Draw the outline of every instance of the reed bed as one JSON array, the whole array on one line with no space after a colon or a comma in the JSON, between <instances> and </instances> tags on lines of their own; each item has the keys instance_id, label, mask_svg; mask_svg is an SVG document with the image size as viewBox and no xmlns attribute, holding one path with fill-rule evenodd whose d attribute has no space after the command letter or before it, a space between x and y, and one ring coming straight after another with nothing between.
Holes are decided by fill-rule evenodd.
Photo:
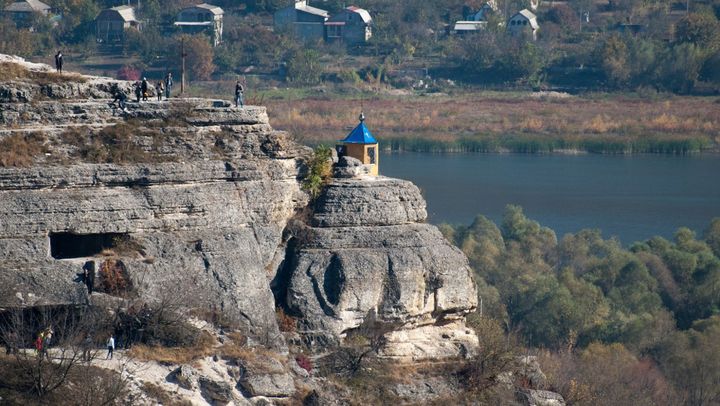
<instances>
[{"instance_id":1,"label":"reed bed","mask_svg":"<svg viewBox=\"0 0 720 406\"><path fill-rule=\"evenodd\" d=\"M362 105L367 118L366 122L385 149L413 151L471 151L494 152L504 151L537 153L570 150L604 153L673 153L680 154L718 149L720 141L720 103L713 98L675 96L667 100L648 100L619 96L606 98L590 97L539 98L480 94L467 94L458 96L429 96L389 97L370 99L341 99L269 100L267 104L274 128L288 131L298 139L309 144L330 143L343 138L356 123Z\"/></svg>"}]
</instances>

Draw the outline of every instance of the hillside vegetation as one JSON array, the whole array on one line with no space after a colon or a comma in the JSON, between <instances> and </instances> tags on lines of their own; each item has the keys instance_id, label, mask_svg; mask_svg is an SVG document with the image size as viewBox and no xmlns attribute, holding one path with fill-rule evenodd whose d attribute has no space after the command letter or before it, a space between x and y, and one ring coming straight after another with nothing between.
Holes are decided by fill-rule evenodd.
<instances>
[{"instance_id":1,"label":"hillside vegetation","mask_svg":"<svg viewBox=\"0 0 720 406\"><path fill-rule=\"evenodd\" d=\"M720 84L720 22L720 3L716 0L685 3L662 1L599 1L577 0L542 3L536 12L540 27L537 41L509 36L504 29L504 20L530 4L523 0L506 0L497 3L497 11L488 18L488 28L482 32L463 35L448 34L446 28L483 4L477 0L455 0L439 2L421 2L409 0L365 0L357 2L358 6L368 9L373 17L373 36L367 44L350 47L322 42L305 44L285 33L273 31L271 13L293 2L288 0L242 1L217 0L213 3L225 9L223 44L214 49L202 35L185 38L191 80L204 80L224 74L269 74L271 79L302 85L330 82L409 85L401 71L424 69L435 79L446 78L470 84L489 86L540 88L548 86L581 89L669 91L679 93L717 91ZM57 48L65 49L77 62L102 50L107 55L118 54L137 57L117 72L130 77L149 69L178 69L180 33L172 24L178 10L192 2L145 0L136 15L144 23L142 31L130 31L122 48L99 48L94 38L94 19L100 10L116 3L96 0L47 0L62 16L57 24L39 16L32 22L32 32L7 20L0 23L0 52L29 56L51 56ZM346 2L332 0L310 3L334 13L341 9Z\"/></svg>"},{"instance_id":2,"label":"hillside vegetation","mask_svg":"<svg viewBox=\"0 0 720 406\"><path fill-rule=\"evenodd\" d=\"M469 226L440 226L446 237L457 244L468 257L477 277L483 315L492 317L531 348L538 350L553 390L560 392L570 404L666 404L711 405L719 401L720 329L720 219L714 219L700 239L688 228L679 228L672 242L657 236L623 249L618 241L603 239L599 230L584 230L558 239L553 231L527 218L519 207L509 206L499 227L481 215Z\"/></svg>"}]
</instances>

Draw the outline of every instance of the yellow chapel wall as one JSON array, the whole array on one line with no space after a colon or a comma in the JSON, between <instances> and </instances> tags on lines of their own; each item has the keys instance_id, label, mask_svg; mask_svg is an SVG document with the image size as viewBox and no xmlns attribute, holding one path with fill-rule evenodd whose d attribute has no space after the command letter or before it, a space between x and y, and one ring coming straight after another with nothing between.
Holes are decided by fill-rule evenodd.
<instances>
[{"instance_id":1,"label":"yellow chapel wall","mask_svg":"<svg viewBox=\"0 0 720 406\"><path fill-rule=\"evenodd\" d=\"M375 148L375 163L371 167L371 174L378 177L379 171L379 151L378 144L345 144L346 150L347 155L355 158L359 160L364 164L371 164L368 149Z\"/></svg>"}]
</instances>

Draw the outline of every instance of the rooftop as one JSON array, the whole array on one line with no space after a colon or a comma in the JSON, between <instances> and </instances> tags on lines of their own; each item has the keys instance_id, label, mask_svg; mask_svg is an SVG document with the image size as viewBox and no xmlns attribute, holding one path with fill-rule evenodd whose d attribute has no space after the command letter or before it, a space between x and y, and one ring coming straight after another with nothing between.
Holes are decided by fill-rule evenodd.
<instances>
[{"instance_id":1,"label":"rooftop","mask_svg":"<svg viewBox=\"0 0 720 406\"><path fill-rule=\"evenodd\" d=\"M25 0L23 1L19 1L12 3L6 7L5 7L4 11L11 12L39 12L48 11L52 8L50 6L40 1L36 0Z\"/></svg>"},{"instance_id":2,"label":"rooftop","mask_svg":"<svg viewBox=\"0 0 720 406\"><path fill-rule=\"evenodd\" d=\"M351 12L357 13L362 19L364 23L368 24L372 23L372 19L368 11L364 9L354 6L350 6L346 8L346 9Z\"/></svg>"},{"instance_id":3,"label":"rooftop","mask_svg":"<svg viewBox=\"0 0 720 406\"><path fill-rule=\"evenodd\" d=\"M299 11L307 13L324 17L329 17L329 13L327 11L307 5L307 3L303 1L294 3L294 8Z\"/></svg>"},{"instance_id":4,"label":"rooftop","mask_svg":"<svg viewBox=\"0 0 720 406\"><path fill-rule=\"evenodd\" d=\"M345 143L362 144L374 144L378 143L364 123L365 116L361 112L360 118L360 122L347 136L347 137L341 141Z\"/></svg>"},{"instance_id":5,"label":"rooftop","mask_svg":"<svg viewBox=\"0 0 720 406\"><path fill-rule=\"evenodd\" d=\"M185 9L198 8L206 9L215 15L222 15L224 12L222 8L210 4L204 3L197 5L185 8Z\"/></svg>"},{"instance_id":6,"label":"rooftop","mask_svg":"<svg viewBox=\"0 0 720 406\"><path fill-rule=\"evenodd\" d=\"M129 22L136 22L137 20L135 16L134 9L133 7L125 5L121 6L118 6L107 9L101 11L98 17L103 16L101 15L114 12L118 14L124 21Z\"/></svg>"}]
</instances>

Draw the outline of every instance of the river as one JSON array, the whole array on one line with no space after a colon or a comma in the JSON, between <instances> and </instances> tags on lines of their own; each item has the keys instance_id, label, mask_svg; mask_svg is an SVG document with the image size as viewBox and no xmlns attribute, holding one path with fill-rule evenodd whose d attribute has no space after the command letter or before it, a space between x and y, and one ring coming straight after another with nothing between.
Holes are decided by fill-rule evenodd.
<instances>
[{"instance_id":1,"label":"river","mask_svg":"<svg viewBox=\"0 0 720 406\"><path fill-rule=\"evenodd\" d=\"M713 217L720 217L720 155L699 155L683 156L661 155L606 155L584 154L578 155L385 153L380 160L380 171L382 175L411 180L419 186L428 204L429 222L435 223L469 224L477 214L485 215L499 225L506 204L521 205L527 216L554 230L560 239L565 234L588 228L601 229L604 237L617 236L624 245L658 235L671 239L678 227L686 226L701 234Z\"/></svg>"}]
</instances>

